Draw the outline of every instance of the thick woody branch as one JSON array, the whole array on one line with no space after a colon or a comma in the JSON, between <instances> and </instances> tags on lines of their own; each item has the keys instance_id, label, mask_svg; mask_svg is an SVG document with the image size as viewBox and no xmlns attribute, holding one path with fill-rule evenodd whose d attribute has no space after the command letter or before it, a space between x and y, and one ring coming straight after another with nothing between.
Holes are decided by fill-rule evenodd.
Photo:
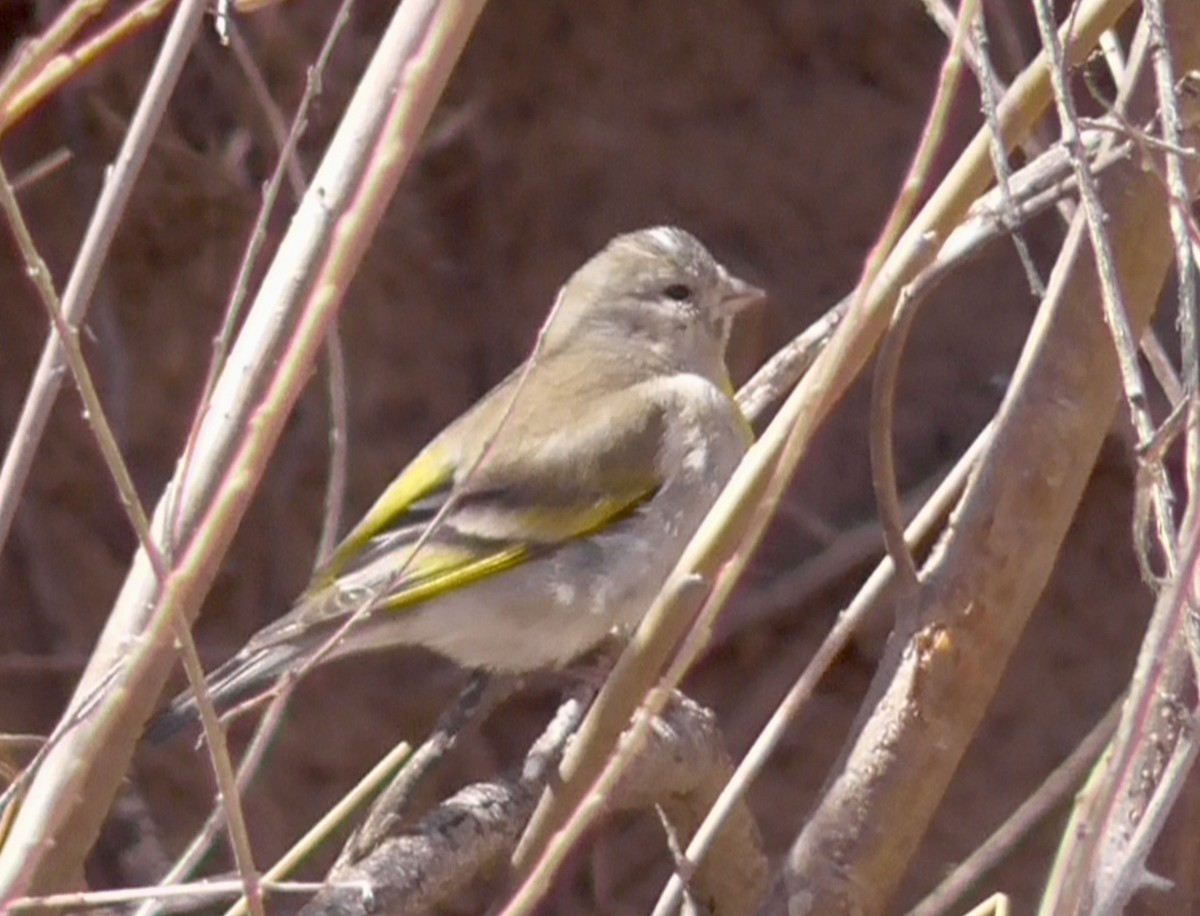
<instances>
[{"instance_id":1,"label":"thick woody branch","mask_svg":"<svg viewBox=\"0 0 1200 916\"><path fill-rule=\"evenodd\" d=\"M861 730L839 773L790 852L786 876L792 914L881 913L899 882L997 686L1007 661L1046 583L1110 422L1121 391L1113 340L1100 314L1101 289L1082 217L1074 222L998 420L992 446L967 490L948 537L923 573L917 632L903 644L892 646L881 673L883 696ZM1172 259L1167 199L1160 179L1137 158L1112 167L1100 183L1100 200L1131 327L1137 335L1146 327ZM1200 7L1176 3L1175 54L1180 66L1195 66L1200 56ZM1130 118L1140 124L1154 113L1144 59L1129 68L1137 87L1131 97Z\"/></svg>"},{"instance_id":2,"label":"thick woody branch","mask_svg":"<svg viewBox=\"0 0 1200 916\"><path fill-rule=\"evenodd\" d=\"M562 751L579 722L585 704L569 700L533 748L519 776L467 787L442 803L418 825L379 839L376 846L352 863L336 866L328 881L339 886L321 893L303 910L304 916L375 916L425 913L450 902L465 886L492 871L510 855ZM609 812L659 808L673 836L685 844L732 771L713 713L676 694L662 715L651 724L651 740L645 744L609 800ZM726 824L710 862L690 876L689 887L704 912L733 915L753 911L766 885L767 867L757 829L744 805Z\"/></svg>"}]
</instances>

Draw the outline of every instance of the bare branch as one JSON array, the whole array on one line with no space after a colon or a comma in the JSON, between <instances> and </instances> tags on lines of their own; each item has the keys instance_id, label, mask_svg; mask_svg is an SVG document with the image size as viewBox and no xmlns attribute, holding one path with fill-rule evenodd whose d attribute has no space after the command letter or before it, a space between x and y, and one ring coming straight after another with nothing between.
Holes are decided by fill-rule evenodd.
<instances>
[{"instance_id":1,"label":"bare branch","mask_svg":"<svg viewBox=\"0 0 1200 916\"><path fill-rule=\"evenodd\" d=\"M880 701L859 732L840 773L831 784L788 856L788 888L795 913L881 912L903 872L997 684L1007 659L1046 581L1109 423L1120 385L1112 342L1094 307L1099 293L1094 264L1083 243L1084 223L1077 219L1050 282L1050 289L999 415L992 447L968 487L950 534L922 575L921 629L886 660L878 680L887 685ZM1139 330L1146 325L1170 261L1170 232L1160 183L1132 158L1108 170L1099 192L1132 327ZM1040 469L1036 477L1011 475L1013 467ZM1083 6L1070 34L1077 35L1089 8ZM1177 59L1191 61L1199 49L1190 45Z\"/></svg>"},{"instance_id":2,"label":"bare branch","mask_svg":"<svg viewBox=\"0 0 1200 916\"><path fill-rule=\"evenodd\" d=\"M442 803L419 824L407 829L394 821L390 834L377 837L375 846L356 862L339 864L328 877L341 887L321 893L302 911L308 916L323 914L417 914L449 903L460 888L491 870L510 852L558 757L581 718L586 705L576 700L564 704L530 753L520 776L468 787ZM676 833L687 839L731 769L712 714L677 694L651 728L652 740L645 745L605 806L607 812L660 807ZM691 886L711 913L732 916L752 911L766 883L766 861L752 820L745 808L724 833L717 865L696 871Z\"/></svg>"},{"instance_id":3,"label":"bare branch","mask_svg":"<svg viewBox=\"0 0 1200 916\"><path fill-rule=\"evenodd\" d=\"M172 661L166 624L174 613L193 618L241 518L330 320L375 227L483 4L481 0L459 3L405 3L399 8L269 271L215 390L196 443L194 469L186 481L174 481L154 514L155 536L162 539L171 505L178 499L180 542L164 552L174 563L173 573L161 587L140 551L67 715L71 717L100 674L118 666L114 686L101 702L103 710L80 720L71 734L49 753L28 791L0 853L0 897L54 890L89 848Z\"/></svg>"}]
</instances>

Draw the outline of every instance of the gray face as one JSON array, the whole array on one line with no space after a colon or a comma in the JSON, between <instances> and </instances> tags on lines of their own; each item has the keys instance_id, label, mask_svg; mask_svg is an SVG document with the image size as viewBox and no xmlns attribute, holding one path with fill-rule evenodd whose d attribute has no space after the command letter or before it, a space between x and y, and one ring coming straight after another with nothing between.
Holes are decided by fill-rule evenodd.
<instances>
[{"instance_id":1,"label":"gray face","mask_svg":"<svg viewBox=\"0 0 1200 916\"><path fill-rule=\"evenodd\" d=\"M559 314L547 335L546 346L558 346L594 332L606 339L619 338L631 346L647 350L675 369L708 373L721 361L732 315L742 305L756 297L758 291L729 276L695 237L675 227L656 227L616 237L573 276L565 287Z\"/></svg>"}]
</instances>

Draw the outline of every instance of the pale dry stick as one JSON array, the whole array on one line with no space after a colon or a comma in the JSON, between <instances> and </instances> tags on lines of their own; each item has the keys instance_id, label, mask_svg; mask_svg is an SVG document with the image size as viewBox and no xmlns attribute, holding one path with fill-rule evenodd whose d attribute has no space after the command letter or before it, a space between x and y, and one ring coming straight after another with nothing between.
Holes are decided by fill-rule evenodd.
<instances>
[{"instance_id":1,"label":"pale dry stick","mask_svg":"<svg viewBox=\"0 0 1200 916\"><path fill-rule=\"evenodd\" d=\"M68 324L75 328L82 322L110 245L152 141L201 24L206 7L206 0L182 0L169 28L115 162L108 173L62 297L62 312ZM47 340L0 469L0 551L6 543L11 524L51 410L62 381L62 354L57 336L52 334Z\"/></svg>"},{"instance_id":2,"label":"pale dry stick","mask_svg":"<svg viewBox=\"0 0 1200 916\"><path fill-rule=\"evenodd\" d=\"M920 0L927 14L936 26L948 40L952 40L959 28L959 14L950 8L947 0ZM982 58L982 51L976 31L973 27L971 34L966 37L962 47L963 57L977 78L995 79L995 75ZM1005 87L995 80L992 87L1001 94Z\"/></svg>"},{"instance_id":3,"label":"pale dry stick","mask_svg":"<svg viewBox=\"0 0 1200 916\"><path fill-rule=\"evenodd\" d=\"M0 898L52 889L62 871L82 859L112 798L144 721L165 679L171 659L166 629L172 611L192 617L215 573L217 558L227 547L313 358L321 336L413 149L413 138L426 121L483 3L413 3L404 2L385 34L300 211L292 223L214 391L210 420L197 445L197 464L209 473L196 474L184 508L186 542L176 559L177 572L160 591L140 551L75 697L89 692L97 673L109 670L113 657L123 659L114 696L106 699L102 713L88 717L52 753L30 788L0 854ZM161 500L155 514L156 533L165 520L165 503Z\"/></svg>"},{"instance_id":4,"label":"pale dry stick","mask_svg":"<svg viewBox=\"0 0 1200 916\"><path fill-rule=\"evenodd\" d=\"M1193 308L1185 308L1181 297L1181 345L1185 374L1196 361L1195 333L1187 331L1185 314L1194 314L1194 265L1200 262L1200 236L1186 204L1179 198L1178 183L1172 186L1169 174L1163 179L1171 194L1173 229L1177 243L1177 272L1181 277L1181 288L1193 301ZM1118 116L1113 121L1080 118L1079 123L1093 129L1113 132L1138 144L1153 169L1151 151L1163 152L1166 162L1182 175L1182 162L1200 159L1197 150L1163 138L1153 136ZM1184 388L1153 328L1148 328L1141 339L1141 350L1169 402L1194 417L1195 400L1184 403ZM1178 93L1197 94L1198 79L1190 75L1177 84L1166 80L1171 89L1167 94L1175 114L1181 118ZM1151 487L1139 482L1136 498L1139 504L1135 511L1135 531L1140 531L1150 508L1141 505ZM1113 52L1104 55L1115 78L1124 73L1124 62L1117 47ZM1186 241L1188 269L1180 271L1180 228ZM1146 581L1153 581L1153 574L1140 550L1138 556ZM1134 453L1163 454L1148 443L1139 449L1135 442ZM1156 77L1161 98L1164 79L1156 67ZM1186 474L1187 485L1191 486L1195 478L1194 470ZM1145 467L1139 467L1139 474L1145 476ZM1186 424L1195 424L1195 418L1186 420ZM1164 430L1160 429L1155 438L1160 439ZM1175 421L1172 415L1164 424ZM1161 459L1149 463L1157 466Z\"/></svg>"},{"instance_id":5,"label":"pale dry stick","mask_svg":"<svg viewBox=\"0 0 1200 916\"><path fill-rule=\"evenodd\" d=\"M40 63L35 73L23 73L21 84L14 80L0 97L0 137L22 118L82 70L98 61L118 44L154 22L174 0L144 0L140 4L124 14L100 33L73 50L59 53ZM77 0L76 7L84 6L96 0Z\"/></svg>"},{"instance_id":6,"label":"pale dry stick","mask_svg":"<svg viewBox=\"0 0 1200 916\"><path fill-rule=\"evenodd\" d=\"M167 564L153 543L149 530L149 522L128 470L121 455L78 340L78 330L69 326L62 313L61 304L51 278L49 269L37 248L4 167L0 163L0 204L24 260L26 276L32 281L39 302L46 312L54 335L64 352L64 361L72 373L84 408L84 415L92 429L103 459L113 479L119 500L139 541L148 551L157 576L163 581L169 573Z\"/></svg>"},{"instance_id":7,"label":"pale dry stick","mask_svg":"<svg viewBox=\"0 0 1200 916\"><path fill-rule=\"evenodd\" d=\"M1192 195L1179 157L1167 153L1165 164L1167 186L1171 196L1171 225L1174 238L1178 289L1177 324L1179 328L1182 372L1185 388L1190 395L1185 437L1185 461L1184 490L1187 503L1200 498L1200 353L1196 352L1200 344L1197 325L1196 261L1193 252L1191 205ZM1168 26L1162 0L1144 0L1143 7L1152 40L1152 57L1159 103L1159 120L1164 141L1176 149L1182 147L1183 120L1180 109L1176 71L1167 37ZM1200 673L1200 656L1195 661Z\"/></svg>"},{"instance_id":8,"label":"pale dry stick","mask_svg":"<svg viewBox=\"0 0 1200 916\"><path fill-rule=\"evenodd\" d=\"M1103 118L1077 117L1078 124L1081 129L1101 131L1121 137L1134 140L1147 155L1154 152L1169 154L1183 161L1194 162L1200 159L1200 151L1192 147L1173 145L1137 126L1129 122L1108 100L1097 99L1110 106L1107 114ZM1190 75L1183 78L1181 85L1192 87L1197 77ZM1157 168L1152 162L1148 162L1148 167Z\"/></svg>"},{"instance_id":9,"label":"pale dry stick","mask_svg":"<svg viewBox=\"0 0 1200 916\"><path fill-rule=\"evenodd\" d=\"M183 484L175 490L182 492L186 486L196 441L203 418L203 405L207 405L218 377L223 368L249 289L250 278L266 240L268 222L276 204L285 175L298 169L298 164L294 165L296 149L307 125L307 114L320 94L323 75L334 48L347 22L355 0L342 0L331 22L324 41L316 59L307 72L304 89L286 136L281 144L276 164L262 194L262 200L234 279L220 328L213 342L213 352L198 401L202 406L191 426L180 463L179 476ZM171 530L175 532L179 521L177 514L172 512Z\"/></svg>"},{"instance_id":10,"label":"pale dry stick","mask_svg":"<svg viewBox=\"0 0 1200 916\"><path fill-rule=\"evenodd\" d=\"M62 13L59 20L52 26L59 34L53 37L43 32L37 51L36 66L22 61L3 74L3 82L0 86L0 136L78 74L95 64L120 44L152 26L175 0L143 0L122 14L100 32L69 51L60 50L89 18L94 17L108 4L108 0L77 0L74 4ZM241 12L255 12L279 0L261 0L257 2L242 0L235 5Z\"/></svg>"},{"instance_id":11,"label":"pale dry stick","mask_svg":"<svg viewBox=\"0 0 1200 916\"><path fill-rule=\"evenodd\" d=\"M1107 757L1108 765L1096 769L1067 826L1041 906L1040 913L1118 912L1150 878L1145 858L1184 780L1176 764L1195 755L1195 716L1185 692L1190 691L1194 676L1184 641L1196 611L1200 577L1200 505L1190 504L1180 529L1184 538L1179 572L1160 594L1140 650L1122 720Z\"/></svg>"},{"instance_id":12,"label":"pale dry stick","mask_svg":"<svg viewBox=\"0 0 1200 916\"><path fill-rule=\"evenodd\" d=\"M12 176L11 181L14 193L18 195L27 188L37 184L72 161L74 153L65 147L61 147Z\"/></svg>"},{"instance_id":13,"label":"pale dry stick","mask_svg":"<svg viewBox=\"0 0 1200 916\"><path fill-rule=\"evenodd\" d=\"M1113 30L1107 30L1101 35L1099 46L1107 67L1115 85L1121 85L1124 80L1126 68L1126 61L1124 51L1121 45L1119 37Z\"/></svg>"},{"instance_id":14,"label":"pale dry stick","mask_svg":"<svg viewBox=\"0 0 1200 916\"><path fill-rule=\"evenodd\" d=\"M1147 438L1133 418L1134 439L1131 449L1137 464L1137 480L1132 523L1136 556L1143 579L1156 590L1161 587L1161 576L1154 569L1146 543L1151 522L1164 502L1169 504L1173 524L1175 495L1163 467L1163 452L1150 446L1166 431L1157 429ZM1080 125L1089 124L1133 140L1141 151L1150 169L1159 177L1168 192L1177 265L1179 260L1178 230L1181 225L1185 237L1196 234L1196 228L1187 205L1181 203L1169 180L1155 162L1153 152L1161 152L1169 163L1181 170L1183 161L1197 161L1200 157L1196 150L1152 136L1146 130L1134 125L1116 108L1110 105L1093 89L1096 100L1110 108L1110 120L1100 121L1078 118ZM1181 348L1185 374L1195 355L1194 347L1182 342L1189 336L1181 315ZM1195 663L1200 667L1200 635L1189 629L1188 637ZM1185 272L1179 277L1181 306L1189 295L1194 300L1194 292L1188 293L1191 272ZM1195 77L1185 78L1182 86L1194 96L1200 83ZM1184 259L1198 256L1193 239L1187 239L1183 246L1192 250ZM1169 578L1172 561L1169 548L1162 548ZM1147 351L1146 335L1142 335L1141 350L1152 361L1154 354ZM1184 406L1191 416L1193 403L1190 398ZM1142 22L1143 30L1150 27L1148 18ZM1178 104L1174 86L1170 97ZM1185 446L1185 468L1190 459ZM1191 474L1185 484L1189 493ZM1156 65L1156 82L1160 81ZM1153 329L1145 333L1153 337Z\"/></svg>"},{"instance_id":15,"label":"pale dry stick","mask_svg":"<svg viewBox=\"0 0 1200 916\"><path fill-rule=\"evenodd\" d=\"M961 898L978 884L979 880L1004 860L1022 840L1074 792L1112 736L1119 720L1122 700L1117 701L1065 759L1045 778L1037 789L982 843L909 912L908 916L941 916L952 911Z\"/></svg>"},{"instance_id":16,"label":"pale dry stick","mask_svg":"<svg viewBox=\"0 0 1200 916\"><path fill-rule=\"evenodd\" d=\"M967 912L963 916L1010 916L1010 898L1004 893L995 893L980 904Z\"/></svg>"},{"instance_id":17,"label":"pale dry stick","mask_svg":"<svg viewBox=\"0 0 1200 916\"><path fill-rule=\"evenodd\" d=\"M863 298L868 297L901 239L913 223L912 216L924 191L936 155L941 149L948 125L952 103L956 96L961 78L964 48L967 44L971 23L978 14L982 0L962 0L958 13L957 25L941 65L933 99L917 147L878 239L867 257L856 291ZM929 236L914 240L919 249L914 253L918 263L926 260L926 253L937 251L938 247Z\"/></svg>"},{"instance_id":18,"label":"pale dry stick","mask_svg":"<svg viewBox=\"0 0 1200 916\"><path fill-rule=\"evenodd\" d=\"M302 197L307 185L307 180L295 149L295 141L288 142L294 132L303 131L309 106L322 82L321 76L330 53L348 18L353 2L344 2L339 7L307 80L305 90L309 98L307 102L304 96L289 122L272 96L270 88L241 29L234 22L230 23L230 44L234 58L246 79L251 94L265 118L268 130L277 147L278 161L286 174L297 201Z\"/></svg>"},{"instance_id":19,"label":"pale dry stick","mask_svg":"<svg viewBox=\"0 0 1200 916\"><path fill-rule=\"evenodd\" d=\"M188 904L198 908L242 893L244 888L240 880L212 880L162 887L146 887L66 893L30 898L18 898L5 903L5 913L12 913L30 910L40 912L46 910L82 910L94 908L109 908L142 902L152 898L160 898L164 901L174 901L175 905ZM327 889L329 885L305 882L264 882L261 889L270 893L312 894Z\"/></svg>"},{"instance_id":20,"label":"pale dry stick","mask_svg":"<svg viewBox=\"0 0 1200 916\"><path fill-rule=\"evenodd\" d=\"M694 595L684 587L696 574L714 576L737 541L757 542L765 523L740 507L757 502L772 476L776 488L797 464L812 433L867 359L886 322L899 288L911 279L928 244L922 239L948 235L986 185L989 175L987 137L978 133L900 240L870 292L847 317L813 367L736 472L639 629L640 636L632 642L608 680L561 769L567 780L557 795L570 794L572 807L602 766L598 748L610 748L651 685L652 673L661 669L685 622L677 617L694 603ZM1017 79L998 111L1006 143L1018 143L1050 98L1042 57ZM1075 56L1081 54L1126 8L1130 0L1086 0L1070 45ZM530 847L546 842L547 827L535 816L533 829L543 838L518 848L517 863L531 866Z\"/></svg>"},{"instance_id":21,"label":"pale dry stick","mask_svg":"<svg viewBox=\"0 0 1200 916\"><path fill-rule=\"evenodd\" d=\"M218 805L209 814L200 830L158 882L159 887L169 887L182 883L188 874L199 865L219 835L224 823L224 808ZM243 754L238 767L236 791L240 799L258 770L275 730L260 730L256 734ZM138 909L133 916L157 916L163 912L163 906L151 898Z\"/></svg>"},{"instance_id":22,"label":"pale dry stick","mask_svg":"<svg viewBox=\"0 0 1200 916\"><path fill-rule=\"evenodd\" d=\"M852 296L846 296L771 357L737 392L736 398L740 411L752 423L760 419L769 406L792 389L828 344L833 334L845 318L852 303Z\"/></svg>"},{"instance_id":23,"label":"pale dry stick","mask_svg":"<svg viewBox=\"0 0 1200 916\"><path fill-rule=\"evenodd\" d=\"M965 57L977 80L981 93L982 108L985 122L991 131L991 153L997 177L997 192L1001 198L1000 211L1009 222L1014 244L1032 292L1039 299L1044 293L1044 285L1023 234L1018 229L1025 222L1011 190L1013 176L1007 153L1002 142L997 108L998 100L1008 88L1000 78L993 67L989 51L990 43L986 27L986 14L982 12L976 17L974 29L974 43L968 43ZM937 25L948 38L952 38L957 18L944 0L923 0L927 10ZM1031 138L1021 145L1031 159L1045 153L1045 145Z\"/></svg>"},{"instance_id":24,"label":"pale dry stick","mask_svg":"<svg viewBox=\"0 0 1200 916\"><path fill-rule=\"evenodd\" d=\"M0 675L13 674L23 676L78 674L86 664L86 657L80 653L58 653L51 656L16 651L0 654Z\"/></svg>"},{"instance_id":25,"label":"pale dry stick","mask_svg":"<svg viewBox=\"0 0 1200 916\"><path fill-rule=\"evenodd\" d=\"M333 551L340 528L348 474L347 447L348 410L344 352L340 331L336 322L330 328L326 338L327 391L330 426L328 440L330 452L321 529L315 554L318 565L324 562ZM302 197L307 183L292 140L292 131L271 94L265 78L240 30L232 19L227 19L225 26L227 38L245 75L252 94L265 114L270 131L277 145L281 164L286 162L286 169L297 204ZM320 74L353 5L353 0L345 0L339 8L306 86L305 95L292 120L293 129L304 120L313 87L320 85Z\"/></svg>"},{"instance_id":26,"label":"pale dry stick","mask_svg":"<svg viewBox=\"0 0 1200 916\"><path fill-rule=\"evenodd\" d=\"M904 527L890 438L893 419L893 403L889 393L894 392L900 355L912 312L905 304L912 299L902 290L891 318L890 327L881 342L872 389L871 457L873 482L885 547L896 568L898 626L915 627L915 603L919 587L916 565L905 542ZM970 35L975 28L980 60L986 52L982 30L974 27L982 17L979 3L962 2L940 73L932 109L902 192L864 271L864 289L868 287L892 247L892 239L906 221L919 189L923 187L935 153L940 147L951 104L956 94L965 49L970 43ZM1002 181L1002 203L1005 214L1012 206L1008 188L1007 161L993 104L988 126L993 138L989 146L993 167ZM979 79L986 97L993 95L991 81L985 75ZM929 260L938 252L929 238L920 240L929 245Z\"/></svg>"},{"instance_id":27,"label":"pale dry stick","mask_svg":"<svg viewBox=\"0 0 1200 916\"><path fill-rule=\"evenodd\" d=\"M1153 456L1161 459L1175 442L1183 431L1186 422L1189 405L1184 401L1176 403L1172 411L1156 430L1154 437L1142 447L1141 452L1137 457Z\"/></svg>"},{"instance_id":28,"label":"pale dry stick","mask_svg":"<svg viewBox=\"0 0 1200 916\"><path fill-rule=\"evenodd\" d=\"M164 583L172 573L152 537L149 521L118 446L79 344L77 330L68 325L45 263L37 249L2 165L0 165L0 202L24 257L27 271L37 290L39 299L47 312L84 405L86 417L117 490L120 501L160 583ZM257 877L244 819L236 793L230 798L230 791L235 785L232 768L224 738L204 682L203 670L186 622L176 616L172 622L189 682L196 691L202 718L237 866L257 916L264 916L258 892Z\"/></svg>"},{"instance_id":29,"label":"pale dry stick","mask_svg":"<svg viewBox=\"0 0 1200 916\"><path fill-rule=\"evenodd\" d=\"M76 0L58 13L54 22L38 37L21 43L6 69L0 73L0 109L4 106L15 89L33 72L41 68L85 26L89 20L99 15L107 4L107 0Z\"/></svg>"},{"instance_id":30,"label":"pale dry stick","mask_svg":"<svg viewBox=\"0 0 1200 916\"><path fill-rule=\"evenodd\" d=\"M202 860L217 837L223 824L223 809L217 806L209 815L204 824L167 872L159 881L159 886L168 886L181 882ZM283 711L280 707L274 717L265 717L253 735L239 763L237 778L237 790L239 797L245 792L257 772L278 726ZM158 916L163 908L151 900L138 909L135 916Z\"/></svg>"},{"instance_id":31,"label":"pale dry stick","mask_svg":"<svg viewBox=\"0 0 1200 916\"><path fill-rule=\"evenodd\" d=\"M16 807L14 803L24 790L25 786L39 769L46 756L85 716L89 715L122 670L119 662L111 667L97 682L91 693L81 702L79 710L71 717L60 719L51 732L44 739L34 756L25 767L0 794L0 824L4 825L4 833L7 834L12 815Z\"/></svg>"},{"instance_id":32,"label":"pale dry stick","mask_svg":"<svg viewBox=\"0 0 1200 916\"><path fill-rule=\"evenodd\" d=\"M1086 154L1080 139L1077 114L1067 80L1067 67L1050 0L1035 0L1034 7L1044 50L1050 62L1050 75L1063 145L1071 155L1088 232L1094 253L1102 293L1101 302L1116 350L1127 407L1140 444L1149 441L1156 425L1150 415L1145 385L1138 361L1138 345L1130 326L1127 307L1116 270L1112 246L1105 229L1105 216L1101 207L1095 181L1088 167ZM1153 483L1152 492L1159 546L1163 554L1167 576L1174 575L1175 557L1174 502L1163 467L1159 465L1147 468Z\"/></svg>"},{"instance_id":33,"label":"pale dry stick","mask_svg":"<svg viewBox=\"0 0 1200 916\"><path fill-rule=\"evenodd\" d=\"M209 758L218 788L218 806L222 811L236 866L250 910L255 916L265 916L260 874L254 860L239 791L224 731L218 718L205 679L204 670L199 658L191 632L183 616L176 611L172 620L174 633L181 647L180 654L189 685L196 695L206 745L209 749Z\"/></svg>"},{"instance_id":34,"label":"pale dry stick","mask_svg":"<svg viewBox=\"0 0 1200 916\"><path fill-rule=\"evenodd\" d=\"M920 586L916 564L905 538L905 526L897 482L892 434L894 423L894 400L902 353L918 304L924 298L915 281L901 293L888 331L883 338L876 361L871 390L869 440L873 487L886 551L896 568L896 627L904 631L906 637L917 627L916 604Z\"/></svg>"},{"instance_id":35,"label":"pale dry stick","mask_svg":"<svg viewBox=\"0 0 1200 916\"><path fill-rule=\"evenodd\" d=\"M343 515L348 478L348 440L349 416L345 353L340 330L334 325L326 339L327 393L329 416L328 444L329 454L321 530L315 555L317 564L325 563L335 549Z\"/></svg>"},{"instance_id":36,"label":"pale dry stick","mask_svg":"<svg viewBox=\"0 0 1200 916\"><path fill-rule=\"evenodd\" d=\"M1149 329L1143 337L1141 348L1149 366L1159 386L1171 404L1177 405L1183 402L1184 394L1183 385L1165 348L1157 334L1153 333L1153 329Z\"/></svg>"},{"instance_id":37,"label":"pale dry stick","mask_svg":"<svg viewBox=\"0 0 1200 916\"><path fill-rule=\"evenodd\" d=\"M980 90L985 121L992 134L991 154L1001 200L1001 218L1005 221L1032 293L1038 301L1044 294L1044 283L1039 274L1021 227L1024 221L1011 192L1012 170L1001 139L997 111L998 99L1005 88L996 75L991 63L985 13L981 9L973 20L972 28L978 53L973 67Z\"/></svg>"}]
</instances>

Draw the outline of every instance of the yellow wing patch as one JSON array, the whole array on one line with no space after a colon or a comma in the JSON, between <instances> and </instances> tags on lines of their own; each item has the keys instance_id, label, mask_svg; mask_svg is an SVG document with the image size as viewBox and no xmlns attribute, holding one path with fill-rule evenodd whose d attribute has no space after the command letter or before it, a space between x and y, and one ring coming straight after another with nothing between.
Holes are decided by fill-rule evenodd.
<instances>
[{"instance_id":1,"label":"yellow wing patch","mask_svg":"<svg viewBox=\"0 0 1200 916\"><path fill-rule=\"evenodd\" d=\"M447 551L440 547L436 550L439 555L431 564L424 562L419 553L414 563L419 579L401 590L381 605L388 610L400 610L447 592L452 591L516 566L528 559L530 551L523 547L512 547L482 556L463 551Z\"/></svg>"},{"instance_id":2,"label":"yellow wing patch","mask_svg":"<svg viewBox=\"0 0 1200 916\"><path fill-rule=\"evenodd\" d=\"M384 491L356 526L349 532L314 578L316 582L325 583L334 580L348 562L357 556L370 541L391 527L419 501L449 486L453 480L454 465L443 449L437 448L435 443L420 453Z\"/></svg>"}]
</instances>

